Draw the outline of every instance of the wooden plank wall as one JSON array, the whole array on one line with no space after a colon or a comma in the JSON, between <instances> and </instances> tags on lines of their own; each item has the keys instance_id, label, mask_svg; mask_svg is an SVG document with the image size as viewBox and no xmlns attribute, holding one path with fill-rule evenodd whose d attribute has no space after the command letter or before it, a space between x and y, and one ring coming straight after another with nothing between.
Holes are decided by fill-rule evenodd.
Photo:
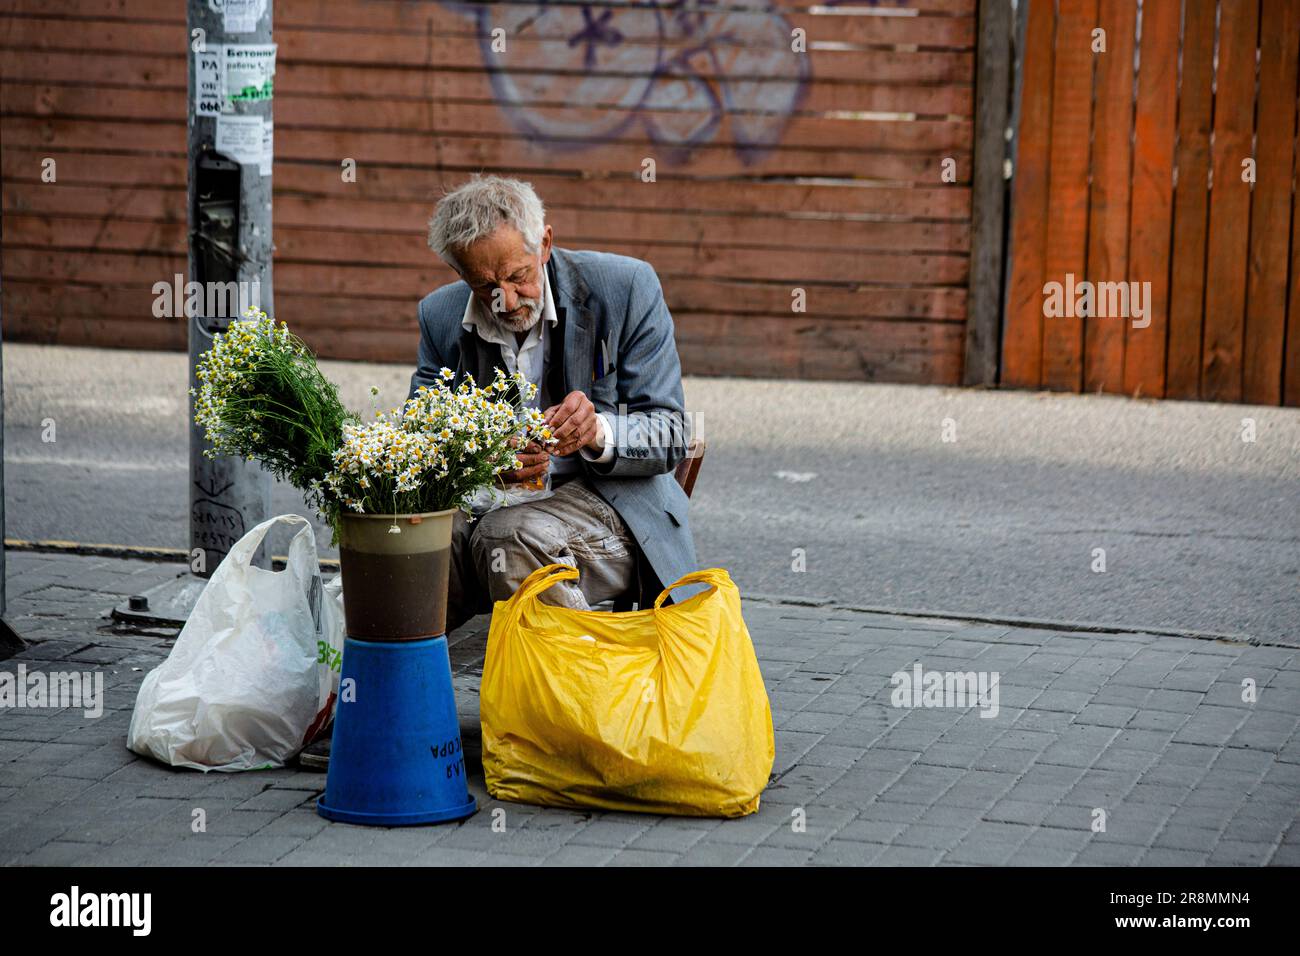
<instances>
[{"instance_id":1,"label":"wooden plank wall","mask_svg":"<svg viewBox=\"0 0 1300 956\"><path fill-rule=\"evenodd\" d=\"M518 174L537 185L561 246L609 250L648 259L662 277L686 371L693 373L949 383L961 381L970 235L975 0L873 0L860 6L754 2L684 3L445 3L404 0L275 0L275 310L327 357L412 362L416 351L415 303L422 294L455 278L425 246L425 225L437 196L476 170ZM181 0L0 0L0 138L3 148L5 322L12 339L176 350L184 346L184 323L151 316L152 285L185 270L185 23ZM791 30L806 30L809 53L790 52ZM57 183L41 182L41 161L57 161ZM638 179L646 157L656 160L656 183ZM807 312L791 311L794 288L807 291ZM495 28L505 29L507 53L489 49ZM340 175L345 157L358 163L355 183ZM941 180L942 160L956 162L956 182Z\"/></svg>"},{"instance_id":2,"label":"wooden plank wall","mask_svg":"<svg viewBox=\"0 0 1300 956\"><path fill-rule=\"evenodd\" d=\"M1300 230L1294 199L1300 0L1029 0L1020 127L1012 196L1010 263L1001 381L1012 386L1261 404L1300 405L1300 285L1294 278L1300 255L1292 230ZM1045 283L1066 281L1066 273L1095 282L1150 282L1150 324L1140 329L1123 317L1044 317ZM1094 51L1095 30L1105 30L1105 52Z\"/></svg>"}]
</instances>

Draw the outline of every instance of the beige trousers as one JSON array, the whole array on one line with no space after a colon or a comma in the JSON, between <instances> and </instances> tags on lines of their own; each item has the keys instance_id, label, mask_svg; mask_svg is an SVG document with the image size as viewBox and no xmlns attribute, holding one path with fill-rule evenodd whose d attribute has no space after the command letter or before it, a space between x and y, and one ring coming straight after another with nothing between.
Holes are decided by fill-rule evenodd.
<instances>
[{"instance_id":1,"label":"beige trousers","mask_svg":"<svg viewBox=\"0 0 1300 956\"><path fill-rule=\"evenodd\" d=\"M551 563L571 564L579 570L579 580L557 582L540 595L542 602L583 610L628 591L636 582L636 543L619 514L593 490L584 475L561 476L551 498L493 510L471 522L462 511L457 513L453 529L447 619L448 634L477 614L491 612L495 601L508 600L531 571Z\"/></svg>"}]
</instances>

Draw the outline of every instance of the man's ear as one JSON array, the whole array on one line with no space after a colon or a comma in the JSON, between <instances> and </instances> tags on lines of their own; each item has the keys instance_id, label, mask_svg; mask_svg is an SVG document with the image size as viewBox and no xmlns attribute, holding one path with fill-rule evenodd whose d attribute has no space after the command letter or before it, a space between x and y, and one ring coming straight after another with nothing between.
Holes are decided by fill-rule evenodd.
<instances>
[{"instance_id":1,"label":"man's ear","mask_svg":"<svg viewBox=\"0 0 1300 956\"><path fill-rule=\"evenodd\" d=\"M543 269L549 261L552 249L553 233L552 227L548 224L545 224L541 242L541 254L540 261Z\"/></svg>"},{"instance_id":2,"label":"man's ear","mask_svg":"<svg viewBox=\"0 0 1300 956\"><path fill-rule=\"evenodd\" d=\"M456 273L460 279L467 281L464 274L455 258L450 254L440 256L441 260Z\"/></svg>"}]
</instances>

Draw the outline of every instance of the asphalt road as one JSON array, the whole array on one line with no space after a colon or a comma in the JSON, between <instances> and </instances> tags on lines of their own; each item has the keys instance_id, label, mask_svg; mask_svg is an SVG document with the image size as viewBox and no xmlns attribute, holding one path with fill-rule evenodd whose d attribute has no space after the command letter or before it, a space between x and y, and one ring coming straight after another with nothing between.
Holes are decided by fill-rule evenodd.
<instances>
[{"instance_id":1,"label":"asphalt road","mask_svg":"<svg viewBox=\"0 0 1300 956\"><path fill-rule=\"evenodd\" d=\"M685 384L688 407L709 447L690 509L701 565L726 567L743 592L829 598L860 605L1189 629L1292 641L1300 637L1300 410L888 385L691 378ZM177 354L10 345L5 352L7 537L187 548L185 356ZM332 361L324 366L354 408L370 408L369 385L379 385L384 404L404 398L409 368ZM292 488L276 488L272 506L280 512L306 512ZM1254 419L1256 441L1242 441L1243 419ZM55 422L55 442L42 442L43 421ZM1105 572L1094 571L1098 549L1105 549Z\"/></svg>"}]
</instances>

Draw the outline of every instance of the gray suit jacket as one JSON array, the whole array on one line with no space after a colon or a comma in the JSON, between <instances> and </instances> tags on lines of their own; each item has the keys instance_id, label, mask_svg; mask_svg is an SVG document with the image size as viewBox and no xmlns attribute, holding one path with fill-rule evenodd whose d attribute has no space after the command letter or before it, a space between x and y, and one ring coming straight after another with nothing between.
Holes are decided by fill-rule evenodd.
<instances>
[{"instance_id":1,"label":"gray suit jacket","mask_svg":"<svg viewBox=\"0 0 1300 956\"><path fill-rule=\"evenodd\" d=\"M634 258L593 251L575 251L552 247L555 279L552 290L557 311L564 309L564 395L576 389L587 394L597 411L610 413L617 422L614 459L599 465L577 456L592 487L618 512L641 547L641 607L649 606L662 588L698 567L688 516L688 499L671 473L686 453L687 435L679 361L672 322L656 273L648 263ZM471 289L459 280L430 293L419 303L419 364L411 380L411 395L421 385L429 385L443 366L456 371L455 385L469 372L480 385L492 381L497 366L505 367L498 347L461 326ZM600 341L605 340L613 370L593 382ZM669 599L682 599L700 589L696 584L673 592Z\"/></svg>"}]
</instances>

